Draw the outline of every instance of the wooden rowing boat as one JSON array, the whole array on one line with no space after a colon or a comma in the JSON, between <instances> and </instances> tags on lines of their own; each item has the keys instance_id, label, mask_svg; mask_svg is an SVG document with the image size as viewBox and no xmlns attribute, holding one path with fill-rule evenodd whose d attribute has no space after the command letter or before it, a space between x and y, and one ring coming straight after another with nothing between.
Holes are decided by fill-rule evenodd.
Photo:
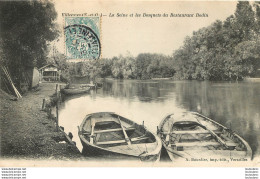
<instances>
[{"instance_id":1,"label":"wooden rowing boat","mask_svg":"<svg viewBox=\"0 0 260 179\"><path fill-rule=\"evenodd\" d=\"M213 120L198 113L194 112L185 112L180 114L171 114L165 117L162 121L159 127L157 132L162 141L163 145L172 161L184 160L187 161L194 160L199 158L206 159L213 158L217 159L221 158L244 158L250 160L252 156L252 151L248 143L240 136L229 129Z\"/></svg>"},{"instance_id":2,"label":"wooden rowing boat","mask_svg":"<svg viewBox=\"0 0 260 179\"><path fill-rule=\"evenodd\" d=\"M130 120L111 112L100 112L87 115L84 119L82 123L79 128L79 135L81 142L83 146L83 153L87 155L98 156L107 159L139 160L144 161L158 161L160 157L161 149L162 145L161 141L158 136L155 135L150 132L142 125L137 124Z\"/></svg>"},{"instance_id":3,"label":"wooden rowing boat","mask_svg":"<svg viewBox=\"0 0 260 179\"><path fill-rule=\"evenodd\" d=\"M102 88L103 84L104 83L97 83L93 84L82 84L82 86L87 87L89 87L91 89L98 89Z\"/></svg>"},{"instance_id":4,"label":"wooden rowing boat","mask_svg":"<svg viewBox=\"0 0 260 179\"><path fill-rule=\"evenodd\" d=\"M89 93L90 91L90 87L81 86L77 87L70 86L68 87L63 88L65 89L61 89L61 93L62 93L66 95L73 95L80 94Z\"/></svg>"},{"instance_id":5,"label":"wooden rowing boat","mask_svg":"<svg viewBox=\"0 0 260 179\"><path fill-rule=\"evenodd\" d=\"M84 86L89 87L91 89L95 89L97 87L93 84L84 84Z\"/></svg>"}]
</instances>

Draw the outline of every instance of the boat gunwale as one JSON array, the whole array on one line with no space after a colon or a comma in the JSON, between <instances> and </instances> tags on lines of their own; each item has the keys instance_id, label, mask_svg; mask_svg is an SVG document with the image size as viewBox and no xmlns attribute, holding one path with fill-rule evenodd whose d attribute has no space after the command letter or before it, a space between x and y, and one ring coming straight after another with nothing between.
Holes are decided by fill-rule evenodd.
<instances>
[{"instance_id":1,"label":"boat gunwale","mask_svg":"<svg viewBox=\"0 0 260 179\"><path fill-rule=\"evenodd\" d=\"M61 93L63 93L65 95L73 95L80 94L89 93L91 89L89 88L91 87L86 87L82 88L81 89L79 88L65 88L61 89Z\"/></svg>"}]
</instances>

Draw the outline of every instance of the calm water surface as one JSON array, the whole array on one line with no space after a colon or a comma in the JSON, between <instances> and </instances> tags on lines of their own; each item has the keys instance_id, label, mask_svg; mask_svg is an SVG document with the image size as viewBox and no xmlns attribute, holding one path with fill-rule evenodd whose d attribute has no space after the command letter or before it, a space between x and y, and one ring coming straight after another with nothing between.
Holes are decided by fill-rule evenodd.
<instances>
[{"instance_id":1,"label":"calm water surface","mask_svg":"<svg viewBox=\"0 0 260 179\"><path fill-rule=\"evenodd\" d=\"M105 80L102 88L83 96L78 96L66 99L64 103L61 104L59 116L60 120L60 125L65 127L65 132L72 132L74 137L73 140L76 141L78 148L83 149L77 134L77 128L81 123L86 114L103 111L114 112L130 119L140 124L144 121L147 128L152 132L156 132L156 128L164 117L168 114L184 111L195 111L200 113L213 119L227 127L231 127L236 132L244 138L250 145L255 156L260 156L260 129L260 83L239 82L239 83L219 82L177 81L150 81L128 80Z\"/></svg>"}]
</instances>

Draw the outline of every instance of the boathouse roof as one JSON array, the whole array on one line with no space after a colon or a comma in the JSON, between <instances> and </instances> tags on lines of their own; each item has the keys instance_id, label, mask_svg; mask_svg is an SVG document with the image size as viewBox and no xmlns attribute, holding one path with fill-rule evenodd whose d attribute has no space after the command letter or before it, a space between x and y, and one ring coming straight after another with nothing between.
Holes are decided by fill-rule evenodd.
<instances>
[{"instance_id":1,"label":"boathouse roof","mask_svg":"<svg viewBox=\"0 0 260 179\"><path fill-rule=\"evenodd\" d=\"M50 64L46 65L38 69L40 70L50 67L58 68L58 66L54 64Z\"/></svg>"}]
</instances>

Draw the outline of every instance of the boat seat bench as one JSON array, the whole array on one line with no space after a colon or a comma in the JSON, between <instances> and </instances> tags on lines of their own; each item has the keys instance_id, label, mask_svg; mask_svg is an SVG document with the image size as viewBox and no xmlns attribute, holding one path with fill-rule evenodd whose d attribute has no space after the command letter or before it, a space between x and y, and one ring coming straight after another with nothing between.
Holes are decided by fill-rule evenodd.
<instances>
[{"instance_id":1,"label":"boat seat bench","mask_svg":"<svg viewBox=\"0 0 260 179\"><path fill-rule=\"evenodd\" d=\"M178 135L183 134L212 134L210 132L206 130L204 131L199 130L196 130L192 131L174 131L170 133L171 134L180 134ZM223 133L220 131L214 131L214 133L219 134ZM168 132L163 132L163 134L169 134Z\"/></svg>"},{"instance_id":2,"label":"boat seat bench","mask_svg":"<svg viewBox=\"0 0 260 179\"><path fill-rule=\"evenodd\" d=\"M217 142L186 142L188 143L184 142L182 143L174 143L171 145L176 145L176 147L194 147L192 146L196 147L195 146L199 147L214 146L220 146L221 144ZM237 146L236 143L232 142L226 142L225 144L229 147L235 147Z\"/></svg>"},{"instance_id":3,"label":"boat seat bench","mask_svg":"<svg viewBox=\"0 0 260 179\"><path fill-rule=\"evenodd\" d=\"M97 145L102 145L113 144L126 143L126 140L119 140L115 141L110 141L96 142ZM138 137L136 138L132 138L131 141L132 142L144 140L148 139L150 137Z\"/></svg>"},{"instance_id":4,"label":"boat seat bench","mask_svg":"<svg viewBox=\"0 0 260 179\"><path fill-rule=\"evenodd\" d=\"M113 129L101 130L96 130L95 129L94 134L105 133L112 132L121 131L124 129L120 128L115 128L117 129ZM131 131L135 130L135 128L126 128L125 131Z\"/></svg>"}]
</instances>

